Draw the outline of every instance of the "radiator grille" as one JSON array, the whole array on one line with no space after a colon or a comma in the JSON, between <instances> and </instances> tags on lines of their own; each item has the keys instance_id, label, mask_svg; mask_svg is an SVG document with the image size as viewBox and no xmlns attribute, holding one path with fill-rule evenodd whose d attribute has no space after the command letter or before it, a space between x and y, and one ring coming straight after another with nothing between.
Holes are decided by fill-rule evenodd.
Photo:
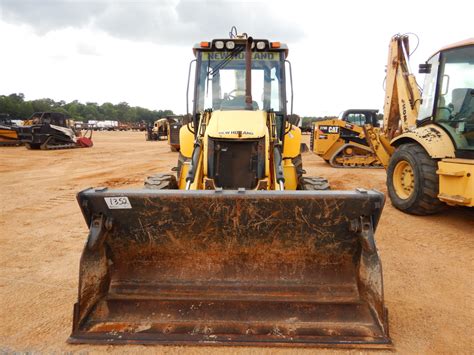
<instances>
[{"instance_id":1,"label":"radiator grille","mask_svg":"<svg viewBox=\"0 0 474 355\"><path fill-rule=\"evenodd\" d=\"M182 125L177 123L174 123L170 125L170 144L180 145L179 144L179 135L180 129Z\"/></svg>"},{"instance_id":2,"label":"radiator grille","mask_svg":"<svg viewBox=\"0 0 474 355\"><path fill-rule=\"evenodd\" d=\"M253 189L257 186L258 180L264 177L265 171L265 160L264 139L254 140L218 140L210 139L209 143L208 162L208 176L214 179L215 186L227 189L236 189L240 188Z\"/></svg>"}]
</instances>

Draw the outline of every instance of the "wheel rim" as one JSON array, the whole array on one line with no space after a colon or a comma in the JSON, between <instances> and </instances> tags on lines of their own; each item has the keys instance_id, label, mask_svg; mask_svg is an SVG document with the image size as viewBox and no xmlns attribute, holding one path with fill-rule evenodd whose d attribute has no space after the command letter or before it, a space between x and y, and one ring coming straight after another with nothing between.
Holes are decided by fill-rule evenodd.
<instances>
[{"instance_id":1,"label":"wheel rim","mask_svg":"<svg viewBox=\"0 0 474 355\"><path fill-rule=\"evenodd\" d=\"M393 178L393 183L395 191L398 197L402 199L408 199L412 194L414 190L414 175L413 170L410 164L406 161L402 160L402 161L398 162L394 169Z\"/></svg>"}]
</instances>

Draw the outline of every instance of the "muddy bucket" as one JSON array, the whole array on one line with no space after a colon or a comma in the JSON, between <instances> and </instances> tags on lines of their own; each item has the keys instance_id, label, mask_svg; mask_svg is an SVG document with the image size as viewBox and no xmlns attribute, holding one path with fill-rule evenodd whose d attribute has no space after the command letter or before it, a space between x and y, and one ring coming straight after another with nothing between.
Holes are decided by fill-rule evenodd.
<instances>
[{"instance_id":1,"label":"muddy bucket","mask_svg":"<svg viewBox=\"0 0 474 355\"><path fill-rule=\"evenodd\" d=\"M386 347L390 345L386 310L383 301L382 269L374 242L374 233L384 202L383 194L375 191L212 191L88 189L78 194L78 200L90 231L82 256L80 266L78 302L74 306L73 330L68 342L75 343L134 343L264 345L272 346L281 345Z\"/></svg>"}]
</instances>

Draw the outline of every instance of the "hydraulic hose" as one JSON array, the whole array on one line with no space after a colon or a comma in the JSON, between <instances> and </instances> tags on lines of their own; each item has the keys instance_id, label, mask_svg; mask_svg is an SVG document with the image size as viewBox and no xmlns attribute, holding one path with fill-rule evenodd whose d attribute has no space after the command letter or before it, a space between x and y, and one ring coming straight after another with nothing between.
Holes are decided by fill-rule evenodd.
<instances>
[{"instance_id":1,"label":"hydraulic hose","mask_svg":"<svg viewBox=\"0 0 474 355\"><path fill-rule=\"evenodd\" d=\"M275 168L276 180L280 186L280 189L283 190L284 188L284 184L285 180L283 172L282 163L282 157L281 152L278 146L274 146L274 162Z\"/></svg>"},{"instance_id":2,"label":"hydraulic hose","mask_svg":"<svg viewBox=\"0 0 474 355\"><path fill-rule=\"evenodd\" d=\"M201 147L199 144L195 144L193 153L192 155L191 164L187 174L186 179L187 184L186 185L186 189L189 190L191 184L194 182L198 164L201 152Z\"/></svg>"}]
</instances>

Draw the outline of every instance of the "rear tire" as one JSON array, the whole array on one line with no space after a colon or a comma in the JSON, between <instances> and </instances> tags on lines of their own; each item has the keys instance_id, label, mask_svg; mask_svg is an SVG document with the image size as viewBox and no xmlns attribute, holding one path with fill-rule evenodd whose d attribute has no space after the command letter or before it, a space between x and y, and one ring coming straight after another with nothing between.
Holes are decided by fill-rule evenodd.
<instances>
[{"instance_id":1,"label":"rear tire","mask_svg":"<svg viewBox=\"0 0 474 355\"><path fill-rule=\"evenodd\" d=\"M311 191L320 190L330 190L330 186L328 180L324 178L320 177L303 177L301 178L300 179L300 190L313 190Z\"/></svg>"},{"instance_id":2,"label":"rear tire","mask_svg":"<svg viewBox=\"0 0 474 355\"><path fill-rule=\"evenodd\" d=\"M390 159L387 171L387 178L386 182L389 196L394 207L406 213L418 215L427 215L436 213L443 209L445 205L438 199L439 187L439 177L436 173L437 167L437 161L431 158L421 145L414 143L402 144L395 152Z\"/></svg>"},{"instance_id":3,"label":"rear tire","mask_svg":"<svg viewBox=\"0 0 474 355\"><path fill-rule=\"evenodd\" d=\"M170 174L157 174L150 176L148 176L144 183L144 188L149 189L178 189L178 186L177 181L175 176Z\"/></svg>"}]
</instances>

